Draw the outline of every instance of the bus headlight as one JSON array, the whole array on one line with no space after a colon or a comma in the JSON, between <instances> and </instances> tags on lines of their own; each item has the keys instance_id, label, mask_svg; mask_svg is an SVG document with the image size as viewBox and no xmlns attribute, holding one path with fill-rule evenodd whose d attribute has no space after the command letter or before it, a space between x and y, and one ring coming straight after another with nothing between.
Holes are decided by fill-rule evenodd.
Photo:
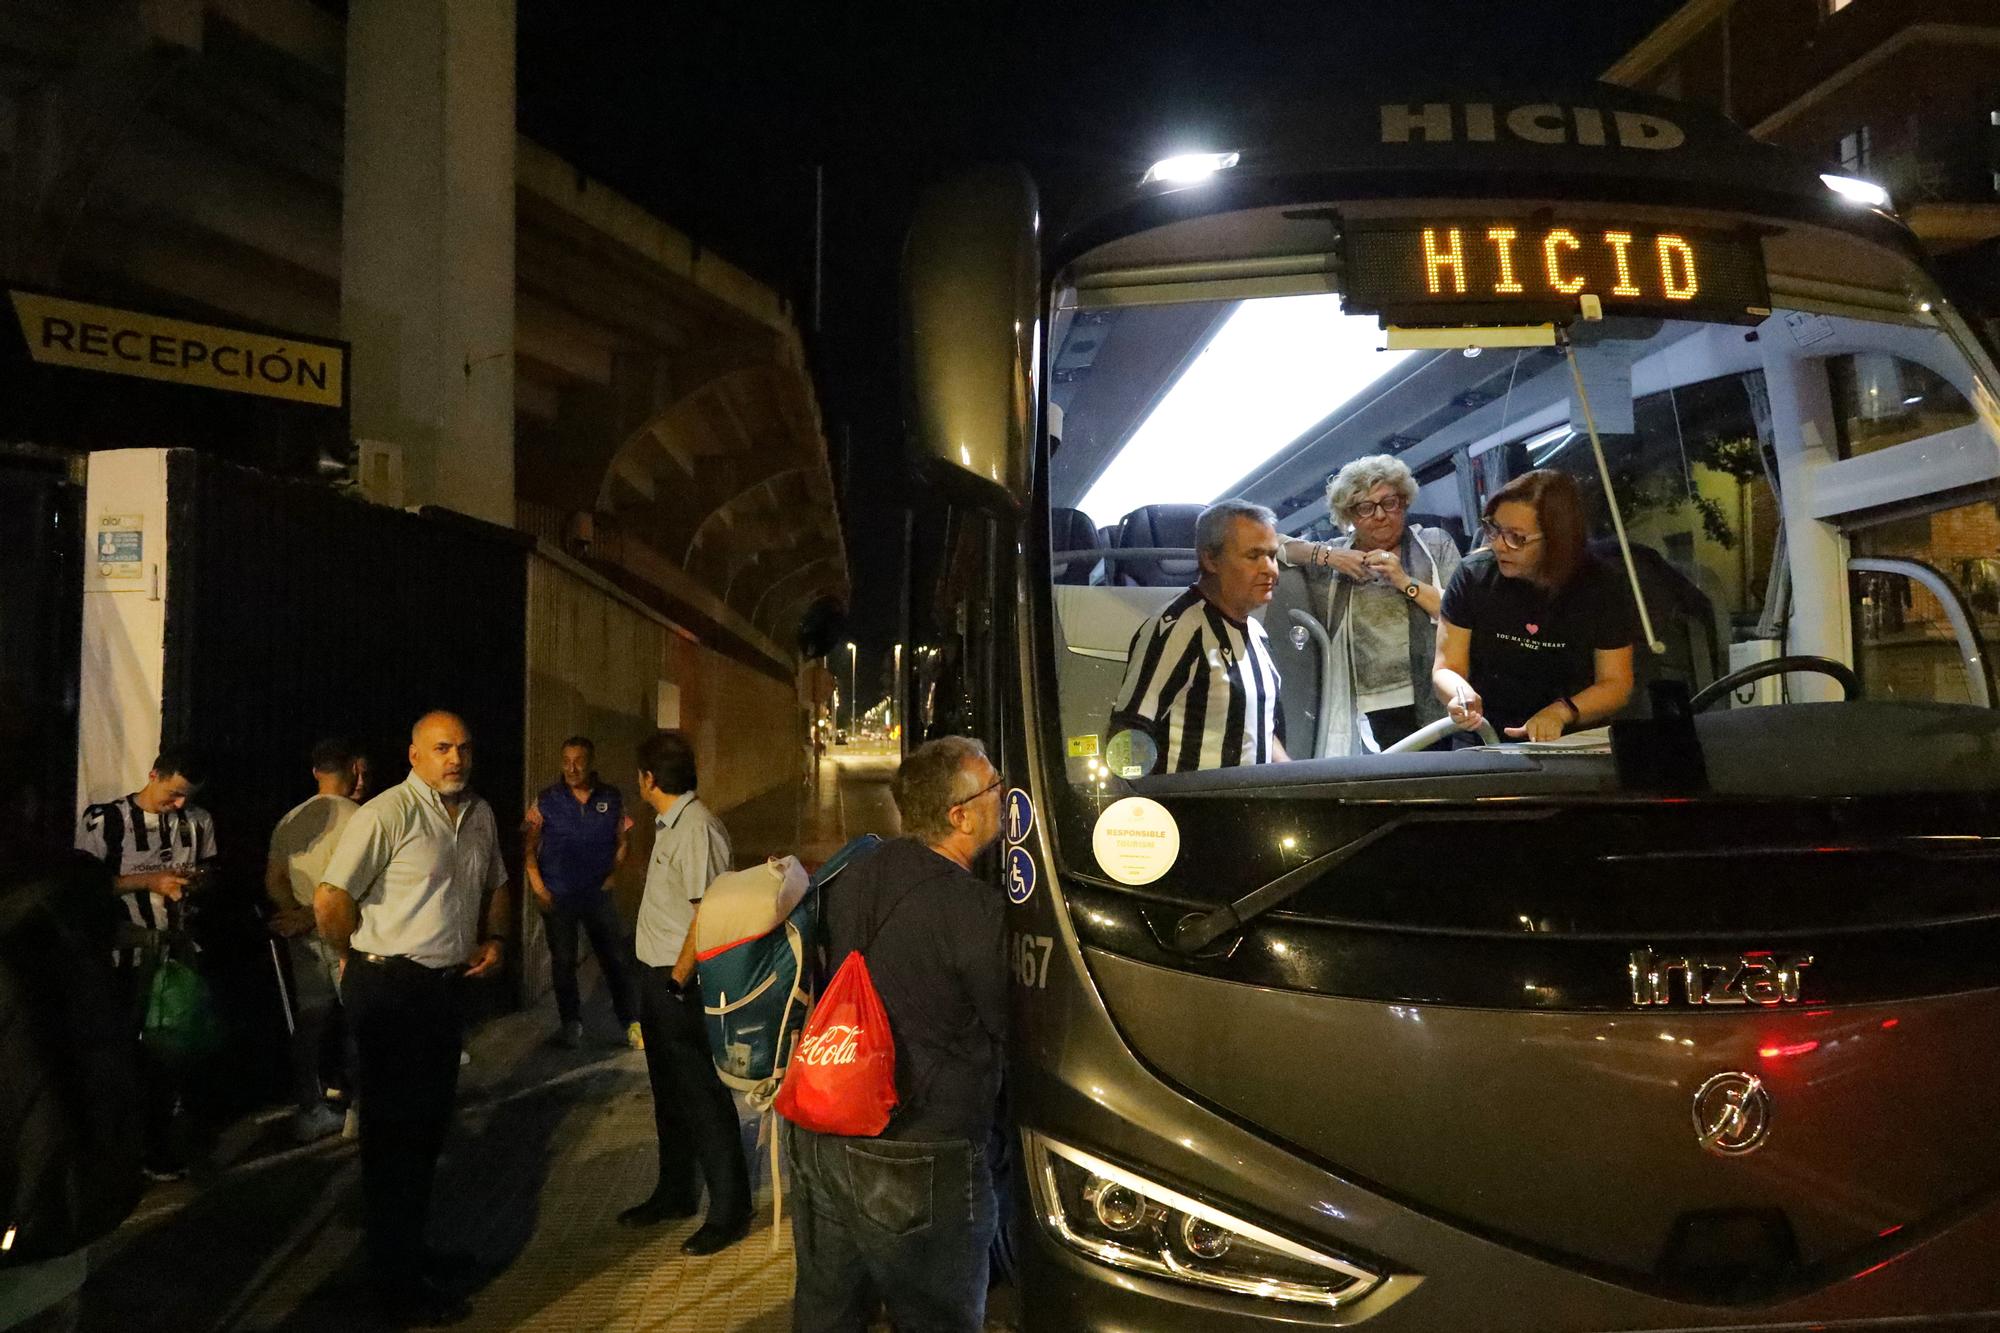
<instances>
[{"instance_id":1,"label":"bus headlight","mask_svg":"<svg viewBox=\"0 0 2000 1333\"><path fill-rule=\"evenodd\" d=\"M1354 1261L1308 1247L1082 1151L1027 1130L1024 1135L1029 1180L1041 1224L1065 1247L1108 1266L1244 1296L1334 1308L1349 1303L1378 1286L1382 1276Z\"/></svg>"}]
</instances>

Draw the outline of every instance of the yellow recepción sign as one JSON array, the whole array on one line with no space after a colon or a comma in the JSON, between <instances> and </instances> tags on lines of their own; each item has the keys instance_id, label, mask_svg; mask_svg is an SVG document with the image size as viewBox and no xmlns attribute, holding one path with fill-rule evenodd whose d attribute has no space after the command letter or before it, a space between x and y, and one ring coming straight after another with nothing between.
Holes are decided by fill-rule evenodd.
<instances>
[{"instance_id":1,"label":"yellow recepci\u00f3n sign","mask_svg":"<svg viewBox=\"0 0 2000 1333\"><path fill-rule=\"evenodd\" d=\"M34 362L336 408L344 403L346 349L337 345L185 321L25 291L8 292L29 353Z\"/></svg>"}]
</instances>

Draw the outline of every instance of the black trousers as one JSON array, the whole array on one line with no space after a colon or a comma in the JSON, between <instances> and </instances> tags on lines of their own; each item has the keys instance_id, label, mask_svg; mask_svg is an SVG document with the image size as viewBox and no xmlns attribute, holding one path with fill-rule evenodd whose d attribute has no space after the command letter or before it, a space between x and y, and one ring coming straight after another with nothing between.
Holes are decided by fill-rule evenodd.
<instances>
[{"instance_id":1,"label":"black trousers","mask_svg":"<svg viewBox=\"0 0 2000 1333\"><path fill-rule=\"evenodd\" d=\"M658 1149L658 1179L653 1198L690 1205L695 1201L699 1182L709 1191L706 1221L723 1227L747 1222L750 1212L748 1173L734 1101L716 1073L706 1035L699 983L693 979L679 995L671 989L671 967L639 967L641 1022L653 1099Z\"/></svg>"},{"instance_id":2,"label":"black trousers","mask_svg":"<svg viewBox=\"0 0 2000 1333\"><path fill-rule=\"evenodd\" d=\"M620 1025L638 1021L638 1008L633 992L629 951L610 894L596 892L574 900L557 899L555 907L542 912L551 958L551 971L560 1022L568 1023L581 1017L577 975L579 926L587 934L602 971Z\"/></svg>"},{"instance_id":3,"label":"black trousers","mask_svg":"<svg viewBox=\"0 0 2000 1333\"><path fill-rule=\"evenodd\" d=\"M349 958L342 992L357 1049L364 1097L361 1103L361 1154L367 1246L376 1282L391 1286L415 1279L422 1261L436 1166L452 1116L463 1031L456 969L434 970L407 959L371 960L356 952Z\"/></svg>"},{"instance_id":4,"label":"black trousers","mask_svg":"<svg viewBox=\"0 0 2000 1333\"><path fill-rule=\"evenodd\" d=\"M136 963L121 963L113 968L121 999L130 1015L138 1056L144 1132L144 1164L153 1169L179 1169L181 1157L173 1130L174 1117L184 1082L183 1072L161 1060L139 1035L144 1027L152 968Z\"/></svg>"}]
</instances>

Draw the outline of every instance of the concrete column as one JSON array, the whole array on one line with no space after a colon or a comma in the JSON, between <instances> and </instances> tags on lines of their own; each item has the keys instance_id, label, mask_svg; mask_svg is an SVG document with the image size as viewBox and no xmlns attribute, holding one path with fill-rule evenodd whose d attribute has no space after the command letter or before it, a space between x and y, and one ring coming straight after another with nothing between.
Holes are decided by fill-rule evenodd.
<instances>
[{"instance_id":1,"label":"concrete column","mask_svg":"<svg viewBox=\"0 0 2000 1333\"><path fill-rule=\"evenodd\" d=\"M515 0L352 0L348 14L343 213L342 327L352 346L352 413L355 436L401 446L407 504L440 504L509 527L515 522L513 449Z\"/></svg>"}]
</instances>

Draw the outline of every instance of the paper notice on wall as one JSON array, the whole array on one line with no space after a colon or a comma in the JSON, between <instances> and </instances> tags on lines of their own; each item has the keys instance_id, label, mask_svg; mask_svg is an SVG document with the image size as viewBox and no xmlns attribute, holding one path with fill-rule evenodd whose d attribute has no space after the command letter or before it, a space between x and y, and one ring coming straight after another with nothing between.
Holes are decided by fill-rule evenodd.
<instances>
[{"instance_id":1,"label":"paper notice on wall","mask_svg":"<svg viewBox=\"0 0 2000 1333\"><path fill-rule=\"evenodd\" d=\"M97 521L93 557L98 578L140 586L143 577L144 559L144 519L142 514L102 514Z\"/></svg>"},{"instance_id":2,"label":"paper notice on wall","mask_svg":"<svg viewBox=\"0 0 2000 1333\"><path fill-rule=\"evenodd\" d=\"M1837 330L1831 318L1815 313L1791 311L1783 315L1783 323L1797 346L1804 347L1824 341L1832 337Z\"/></svg>"}]
</instances>

